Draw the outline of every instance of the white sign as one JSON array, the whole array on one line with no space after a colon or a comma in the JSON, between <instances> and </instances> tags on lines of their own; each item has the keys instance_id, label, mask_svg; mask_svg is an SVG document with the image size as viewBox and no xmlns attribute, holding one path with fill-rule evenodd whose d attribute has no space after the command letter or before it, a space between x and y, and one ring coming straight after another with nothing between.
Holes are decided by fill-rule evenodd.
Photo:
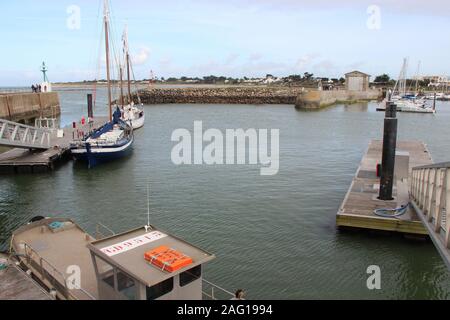
<instances>
[{"instance_id":1,"label":"white sign","mask_svg":"<svg viewBox=\"0 0 450 320\"><path fill-rule=\"evenodd\" d=\"M159 231L153 231L143 235L106 247L101 249L100 250L104 253L109 256L111 256L131 250L140 246L160 239L167 236L167 235Z\"/></svg>"}]
</instances>

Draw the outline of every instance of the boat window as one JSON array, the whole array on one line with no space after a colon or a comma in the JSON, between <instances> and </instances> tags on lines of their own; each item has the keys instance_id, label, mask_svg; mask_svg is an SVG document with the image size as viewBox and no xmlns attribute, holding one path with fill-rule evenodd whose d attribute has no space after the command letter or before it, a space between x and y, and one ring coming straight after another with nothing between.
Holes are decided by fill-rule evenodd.
<instances>
[{"instance_id":1,"label":"boat window","mask_svg":"<svg viewBox=\"0 0 450 320\"><path fill-rule=\"evenodd\" d=\"M201 276L201 265L199 265L184 272L180 274L180 286L182 287L200 278Z\"/></svg>"},{"instance_id":2,"label":"boat window","mask_svg":"<svg viewBox=\"0 0 450 320\"><path fill-rule=\"evenodd\" d=\"M147 300L153 300L158 298L172 291L174 283L173 282L173 278L170 278L166 280L153 286L149 287L146 288L146 294Z\"/></svg>"},{"instance_id":3,"label":"boat window","mask_svg":"<svg viewBox=\"0 0 450 320\"><path fill-rule=\"evenodd\" d=\"M134 279L129 276L126 274L118 270L117 275L118 287L118 291L120 292L129 299L131 300L135 300L136 298L136 288Z\"/></svg>"}]
</instances>

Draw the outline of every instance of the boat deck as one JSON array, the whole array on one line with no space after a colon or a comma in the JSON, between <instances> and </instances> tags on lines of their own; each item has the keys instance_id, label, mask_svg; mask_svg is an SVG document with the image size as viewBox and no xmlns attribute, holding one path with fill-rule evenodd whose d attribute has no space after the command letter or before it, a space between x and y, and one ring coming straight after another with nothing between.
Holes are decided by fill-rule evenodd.
<instances>
[{"instance_id":1,"label":"boat deck","mask_svg":"<svg viewBox=\"0 0 450 320\"><path fill-rule=\"evenodd\" d=\"M96 117L91 125L87 123L83 125L79 122L76 129L72 129L72 125L63 128L64 133L63 137L57 137L56 132L52 135L51 142L52 147L44 151L32 151L25 149L15 148L0 154L0 173L35 173L53 170L58 162L63 160L69 157L70 150L69 149L70 144L73 140L78 138L78 131L86 133L91 129L100 127L108 121L107 117Z\"/></svg>"},{"instance_id":2,"label":"boat deck","mask_svg":"<svg viewBox=\"0 0 450 320\"><path fill-rule=\"evenodd\" d=\"M373 210L381 208L396 208L410 202L408 180L395 180L393 191L394 201L383 201L377 199L379 188L379 179L376 175L376 164L381 163L382 147L382 141L376 140L372 140L369 145L368 149L362 160L354 178L337 214L336 221L337 226L398 232L402 233L427 235L427 232L420 219L412 207L410 206L405 214L396 218L387 218L376 216ZM430 155L426 147L422 142L416 141L397 141L397 151L405 151L409 153L409 172L411 172L412 167L431 164L432 160Z\"/></svg>"},{"instance_id":3,"label":"boat deck","mask_svg":"<svg viewBox=\"0 0 450 320\"><path fill-rule=\"evenodd\" d=\"M8 261L8 265L6 269L0 271L0 300L48 300L52 299L50 295L39 286L35 281L16 265L10 261ZM8 259L7 257L0 254L0 258Z\"/></svg>"},{"instance_id":4,"label":"boat deck","mask_svg":"<svg viewBox=\"0 0 450 320\"><path fill-rule=\"evenodd\" d=\"M66 287L66 280L72 273L73 266L80 268L81 274L81 290L74 289L69 291L72 299L90 299L98 297L97 288L97 283L90 253L87 245L95 239L86 233L74 223L66 219L41 220L43 221L32 226L27 225L22 227L13 234L13 245L15 252L27 255L34 261L32 269L33 273L41 275L43 281L47 286L61 289ZM65 223L64 227L55 232L47 224L55 221ZM58 283L51 283L56 280Z\"/></svg>"}]
</instances>

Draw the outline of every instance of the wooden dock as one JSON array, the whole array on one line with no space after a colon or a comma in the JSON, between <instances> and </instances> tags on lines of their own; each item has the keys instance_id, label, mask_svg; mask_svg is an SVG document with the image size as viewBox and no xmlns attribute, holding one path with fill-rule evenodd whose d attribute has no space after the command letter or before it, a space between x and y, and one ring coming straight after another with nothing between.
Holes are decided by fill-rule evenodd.
<instances>
[{"instance_id":1,"label":"wooden dock","mask_svg":"<svg viewBox=\"0 0 450 320\"><path fill-rule=\"evenodd\" d=\"M51 145L52 147L44 151L31 150L15 148L0 154L0 174L11 173L36 173L49 171L54 169L60 163L70 158L70 153L69 148L72 141L77 138L78 132L82 132L86 133L93 129L101 126L108 121L107 117L96 117L91 125L87 123L83 125L79 121L77 124L77 128L73 130L72 125L63 128L64 135L61 137L57 137L57 132L55 131L51 139Z\"/></svg>"},{"instance_id":2,"label":"wooden dock","mask_svg":"<svg viewBox=\"0 0 450 320\"><path fill-rule=\"evenodd\" d=\"M6 269L0 271L0 300L48 300L52 299L51 297L43 288L21 269L13 263L9 263ZM6 258L6 256L0 254L0 258Z\"/></svg>"},{"instance_id":3,"label":"wooden dock","mask_svg":"<svg viewBox=\"0 0 450 320\"><path fill-rule=\"evenodd\" d=\"M409 206L405 214L396 218L387 218L378 216L374 214L374 209L387 208L397 208L410 202L409 189L410 179L395 179L393 193L394 200L390 201L377 200L380 179L376 175L376 168L377 164L381 163L382 149L382 141L376 140L372 140L369 145L368 149L362 160L354 178L337 214L336 223L338 227L346 227L390 231L411 234L419 234L424 235L428 234L420 219L413 208ZM409 152L409 174L414 166L428 165L432 163L431 157L426 147L422 142L416 141L397 141L397 151Z\"/></svg>"}]
</instances>

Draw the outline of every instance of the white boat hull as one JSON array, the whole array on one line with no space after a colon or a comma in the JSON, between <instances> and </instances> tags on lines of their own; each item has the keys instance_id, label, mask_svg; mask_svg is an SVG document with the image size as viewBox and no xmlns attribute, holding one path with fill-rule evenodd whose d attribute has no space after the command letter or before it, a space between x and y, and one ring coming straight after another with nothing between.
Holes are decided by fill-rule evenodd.
<instances>
[{"instance_id":1,"label":"white boat hull","mask_svg":"<svg viewBox=\"0 0 450 320\"><path fill-rule=\"evenodd\" d=\"M131 120L126 120L126 121L134 130L143 127L145 122L145 114L143 114L140 118Z\"/></svg>"}]
</instances>

